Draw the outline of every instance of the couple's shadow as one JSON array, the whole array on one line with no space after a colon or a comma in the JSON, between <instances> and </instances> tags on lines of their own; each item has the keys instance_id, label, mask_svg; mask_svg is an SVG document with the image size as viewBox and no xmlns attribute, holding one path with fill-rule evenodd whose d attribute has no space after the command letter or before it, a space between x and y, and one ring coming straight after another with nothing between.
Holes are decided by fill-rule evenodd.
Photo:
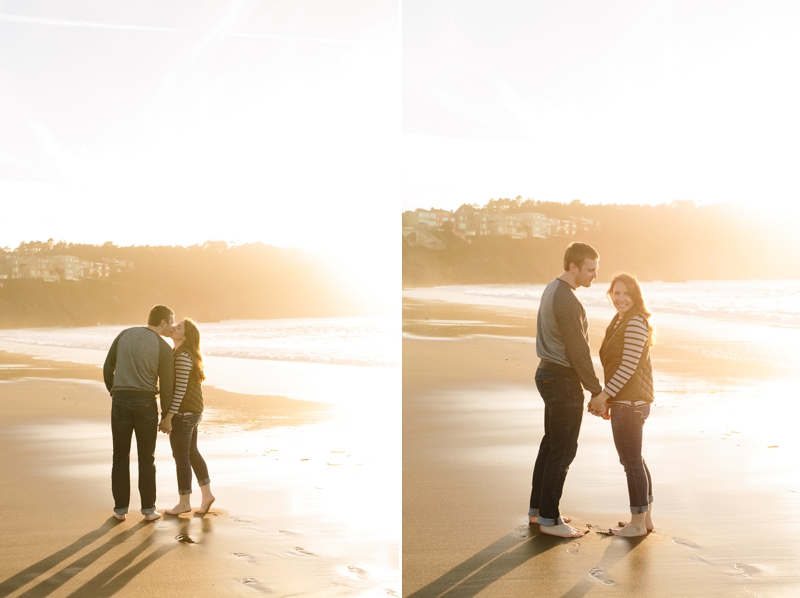
<instances>
[{"instance_id":1,"label":"couple's shadow","mask_svg":"<svg viewBox=\"0 0 800 598\"><path fill-rule=\"evenodd\" d=\"M498 540L427 585L411 594L406 598L472 598L495 582L525 563L550 550L565 545L568 540L531 531L526 533L517 530ZM563 598L578 598L585 595L594 585L594 581L588 579L573 587ZM640 544L644 537L626 539L627 550L614 554L613 561L619 561ZM610 568L613 563L603 562L604 568ZM532 583L543 583L543 579L532 579Z\"/></svg>"},{"instance_id":2,"label":"couple's shadow","mask_svg":"<svg viewBox=\"0 0 800 598\"><path fill-rule=\"evenodd\" d=\"M156 528L153 522L141 521L130 528L108 537L109 532L124 524L110 516L100 527L86 534L72 543L8 578L0 582L0 597L7 596L33 582L37 583L21 594L18 598L40 598L50 595L81 573L89 569L110 551L123 545L130 546L130 550L106 566L68 596L72 597L87 596L102 598L115 594L149 566L157 560L178 547L178 540L165 543L155 536ZM52 570L101 539L105 541L83 556L54 572ZM180 518L175 529L180 536L193 518L186 519ZM150 533L139 534L148 528ZM146 552L144 557L133 563Z\"/></svg>"}]
</instances>

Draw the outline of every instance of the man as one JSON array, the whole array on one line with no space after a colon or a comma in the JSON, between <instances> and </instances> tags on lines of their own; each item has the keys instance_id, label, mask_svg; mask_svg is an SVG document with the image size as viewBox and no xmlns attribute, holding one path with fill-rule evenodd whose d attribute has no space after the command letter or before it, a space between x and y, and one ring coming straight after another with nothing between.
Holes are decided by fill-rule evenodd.
<instances>
[{"instance_id":1,"label":"man","mask_svg":"<svg viewBox=\"0 0 800 598\"><path fill-rule=\"evenodd\" d=\"M151 309L147 326L126 329L117 336L108 353L103 370L105 384L112 397L111 421L113 444L112 491L115 503L114 517L121 521L126 519L130 500L130 467L129 462L132 434L136 433L141 511L146 521L154 521L162 516L155 510L156 490L156 471L154 461L159 415L155 397L160 393L162 412L166 413L173 398L174 372L172 347L160 337L170 335L174 322L174 313L168 306L156 305Z\"/></svg>"},{"instance_id":2,"label":"man","mask_svg":"<svg viewBox=\"0 0 800 598\"><path fill-rule=\"evenodd\" d=\"M545 287L538 310L536 346L538 356L541 360L535 376L537 388L545 403L544 434L534 468L528 521L539 524L541 533L563 537L580 537L584 533L568 525L570 519L559 515L559 503L568 469L575 456L584 406L583 388L589 389L593 397L601 393L602 388L594 371L588 343L588 323L585 311L574 291L579 287L590 287L597 275L599 255L590 245L576 242L567 247L563 261L564 272Z\"/></svg>"}]
</instances>

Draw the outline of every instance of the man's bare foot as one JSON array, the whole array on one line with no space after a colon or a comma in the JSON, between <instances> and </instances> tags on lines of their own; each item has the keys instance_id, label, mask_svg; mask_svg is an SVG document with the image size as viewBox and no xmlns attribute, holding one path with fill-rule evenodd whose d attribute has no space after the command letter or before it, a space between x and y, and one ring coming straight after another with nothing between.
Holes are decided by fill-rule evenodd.
<instances>
[{"instance_id":1,"label":"man's bare foot","mask_svg":"<svg viewBox=\"0 0 800 598\"><path fill-rule=\"evenodd\" d=\"M202 499L201 505L197 512L197 513L202 514L207 514L211 506L215 501L215 496L211 495Z\"/></svg>"},{"instance_id":2,"label":"man's bare foot","mask_svg":"<svg viewBox=\"0 0 800 598\"><path fill-rule=\"evenodd\" d=\"M154 521L158 519L162 516L158 511L154 511L153 513L145 515L144 518L145 521Z\"/></svg>"},{"instance_id":3,"label":"man's bare foot","mask_svg":"<svg viewBox=\"0 0 800 598\"><path fill-rule=\"evenodd\" d=\"M534 524L538 523L538 516L530 516L529 514L529 523ZM571 522L571 518L567 516L562 516L562 520L566 523L567 523Z\"/></svg>"},{"instance_id":4,"label":"man's bare foot","mask_svg":"<svg viewBox=\"0 0 800 598\"><path fill-rule=\"evenodd\" d=\"M540 532L547 535L558 536L556 537L573 538L584 536L584 532L565 524L559 524L551 526L540 525Z\"/></svg>"},{"instance_id":5,"label":"man's bare foot","mask_svg":"<svg viewBox=\"0 0 800 598\"><path fill-rule=\"evenodd\" d=\"M125 521L127 517L127 515L125 514L118 514L114 513L113 516L116 519L120 521Z\"/></svg>"},{"instance_id":6,"label":"man's bare foot","mask_svg":"<svg viewBox=\"0 0 800 598\"><path fill-rule=\"evenodd\" d=\"M189 503L179 502L176 506L171 509L166 510L165 513L171 515L177 515L190 512L192 509Z\"/></svg>"}]
</instances>

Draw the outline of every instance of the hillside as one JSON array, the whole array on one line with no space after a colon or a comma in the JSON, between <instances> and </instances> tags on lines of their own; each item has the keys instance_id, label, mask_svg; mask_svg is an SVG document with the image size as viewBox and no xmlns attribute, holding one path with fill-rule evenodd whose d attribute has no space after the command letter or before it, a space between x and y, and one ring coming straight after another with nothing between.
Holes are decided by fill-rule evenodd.
<instances>
[{"instance_id":1,"label":"hillside","mask_svg":"<svg viewBox=\"0 0 800 598\"><path fill-rule=\"evenodd\" d=\"M777 222L770 226L752 215L730 206L720 205L697 207L692 202L676 202L657 206L641 205L609 205L589 206L576 202L565 204L504 200L505 205L495 200L483 208L488 213L506 210L510 212L536 211L555 218L582 217L601 221L601 227L576 236L518 240L496 236L473 237L469 244L449 232L435 232L445 243L445 249L439 250L403 244L403 283L404 287L465 284L545 283L561 272L561 261L565 247L573 240L592 244L600 254L600 280L608 280L616 271L625 270L637 274L642 280L779 279L800 277L800 263L793 259L797 239L784 229L788 223Z\"/></svg>"},{"instance_id":2,"label":"hillside","mask_svg":"<svg viewBox=\"0 0 800 598\"><path fill-rule=\"evenodd\" d=\"M16 251L48 255L72 255L85 260L97 261L106 258L133 261L135 271L97 280L50 282L32 279L4 280L0 293L0 328L143 323L153 304L164 303L173 308L179 316L190 316L201 321L295 317L333 317L365 313L370 307L359 304L347 285L333 275L330 267L320 257L301 250L272 247L259 243L230 247L223 243L209 243L189 247L151 246L117 247L109 243L102 246L33 243L21 245Z\"/></svg>"}]
</instances>

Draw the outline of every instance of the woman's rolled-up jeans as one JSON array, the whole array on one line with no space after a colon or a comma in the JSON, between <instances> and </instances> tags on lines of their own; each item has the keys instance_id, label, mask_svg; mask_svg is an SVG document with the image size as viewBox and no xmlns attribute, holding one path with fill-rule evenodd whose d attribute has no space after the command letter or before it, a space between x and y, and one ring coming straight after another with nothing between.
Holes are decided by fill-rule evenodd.
<instances>
[{"instance_id":1,"label":"woman's rolled-up jeans","mask_svg":"<svg viewBox=\"0 0 800 598\"><path fill-rule=\"evenodd\" d=\"M631 514L638 514L647 512L649 508L649 503L653 502L652 483L649 470L642 455L643 426L650 413L650 404L643 401L610 403L612 433L618 454L626 474Z\"/></svg>"},{"instance_id":2,"label":"woman's rolled-up jeans","mask_svg":"<svg viewBox=\"0 0 800 598\"><path fill-rule=\"evenodd\" d=\"M202 414L178 414L173 416L172 423L172 430L169 437L176 466L179 495L192 494L192 472L194 472L200 487L209 484L210 480L206 464L197 447L197 436L198 426L202 418Z\"/></svg>"}]
</instances>

